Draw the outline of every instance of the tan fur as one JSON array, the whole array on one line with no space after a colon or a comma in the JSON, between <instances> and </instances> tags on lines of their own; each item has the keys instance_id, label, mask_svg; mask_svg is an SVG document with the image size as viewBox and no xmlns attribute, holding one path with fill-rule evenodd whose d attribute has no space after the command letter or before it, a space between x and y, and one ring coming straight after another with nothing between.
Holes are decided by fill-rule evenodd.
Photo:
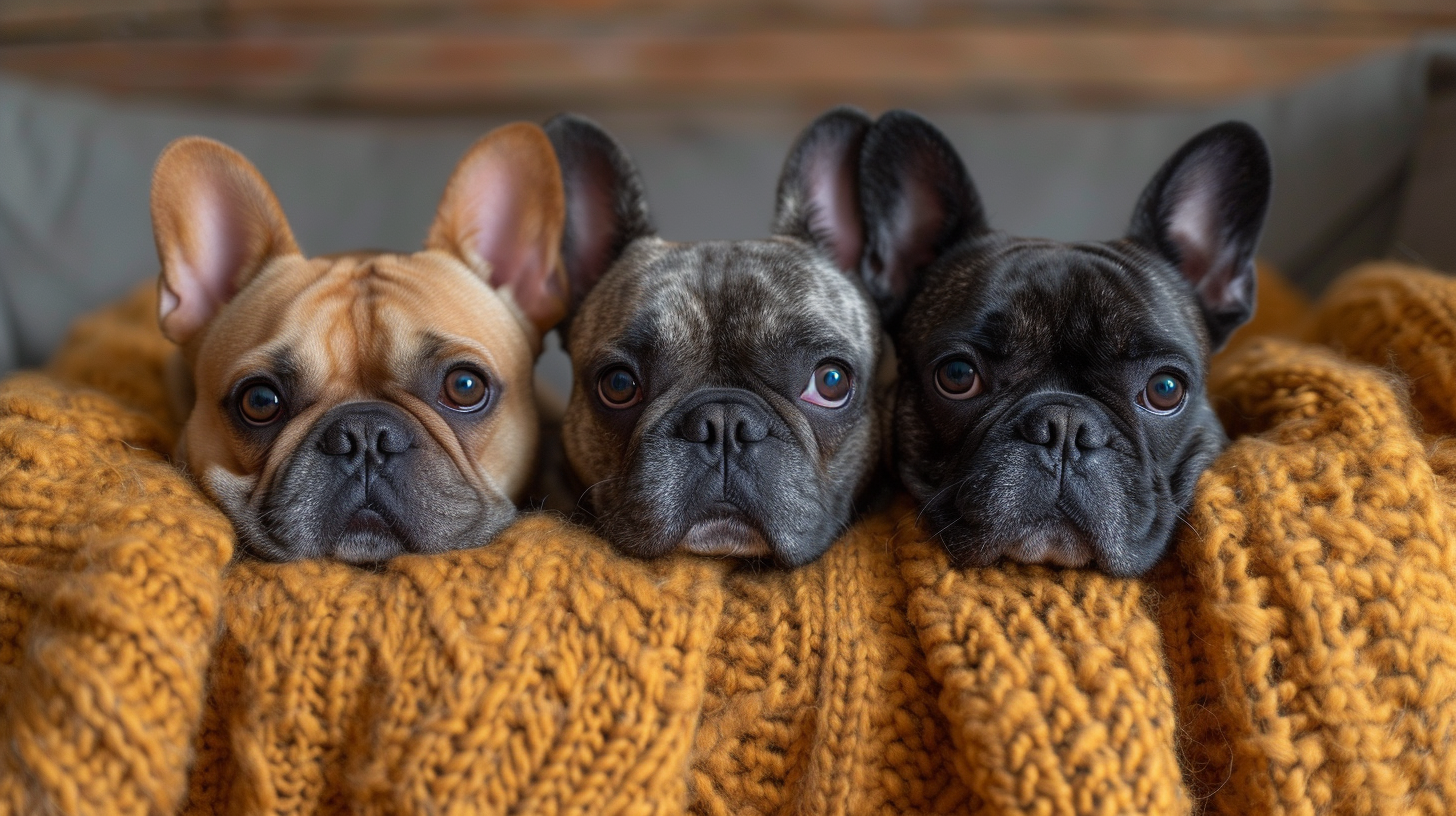
<instances>
[{"instance_id":1,"label":"tan fur","mask_svg":"<svg viewBox=\"0 0 1456 816\"><path fill-rule=\"evenodd\" d=\"M534 343L521 329L513 308L454 258L437 251L409 255L348 256L336 259L283 258L271 265L215 319L197 345L191 364L195 402L182 436L189 467L201 477L216 466L238 475L258 475L265 490L275 470L287 459L316 418L337 404L378 398L399 405L423 424L473 486L518 498L529 477L537 441L538 422L533 393ZM486 420L458 440L433 407L405 390L413 358L427 331L445 337L451 346L483 361L503 388L502 399ZM268 451L253 450L233 433L221 402L237 380L265 363L269 352L290 349L297 357L313 404L295 416Z\"/></svg>"},{"instance_id":2,"label":"tan fur","mask_svg":"<svg viewBox=\"0 0 1456 816\"><path fill-rule=\"evenodd\" d=\"M462 160L444 196L425 250L411 254L356 252L309 259L300 254L272 191L244 157L217 143L195 138L176 142L160 160L153 192L153 213L163 273L160 278L162 326L179 347L169 378L173 401L185 423L176 454L231 515L244 503L256 509L320 417L342 403L378 400L395 405L415 419L484 507L520 499L530 478L540 433L532 373L543 335L565 312L565 283L558 257L565 198L553 151L539 127L522 122L499 129L480 140ZM280 353L288 353L299 375L286 426L264 447L238 429L229 399L240 380L266 371ZM452 424L444 419L422 371L453 361L471 361L485 369L496 401L478 422ZM236 265L235 293L217 303L189 264L220 251L206 242L220 243ZM476 250L480 222L515 241L507 264L495 264ZM471 218L482 202L519 209L495 220ZM489 189L490 175L478 172L484 161L506 170L504 190ZM193 213L225 197L233 221ZM522 276L531 264L545 264L546 275Z\"/></svg>"}]
</instances>

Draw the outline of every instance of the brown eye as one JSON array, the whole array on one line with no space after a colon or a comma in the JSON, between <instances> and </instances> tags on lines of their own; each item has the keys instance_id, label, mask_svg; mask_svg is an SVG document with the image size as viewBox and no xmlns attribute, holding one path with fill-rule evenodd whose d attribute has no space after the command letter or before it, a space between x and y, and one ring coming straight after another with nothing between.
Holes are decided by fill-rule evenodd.
<instances>
[{"instance_id":1,"label":"brown eye","mask_svg":"<svg viewBox=\"0 0 1456 816\"><path fill-rule=\"evenodd\" d=\"M277 391L271 386L265 383L258 383L245 389L239 397L239 410L246 421L253 425L262 426L270 424L282 416L282 400Z\"/></svg>"},{"instance_id":2,"label":"brown eye","mask_svg":"<svg viewBox=\"0 0 1456 816\"><path fill-rule=\"evenodd\" d=\"M1139 397L1140 404L1151 411L1161 414L1170 414L1180 407L1185 398L1186 386L1180 378L1168 372L1159 372L1152 377Z\"/></svg>"},{"instance_id":3,"label":"brown eye","mask_svg":"<svg viewBox=\"0 0 1456 816\"><path fill-rule=\"evenodd\" d=\"M471 412L479 409L485 404L489 396L489 389L485 376L476 370L468 367L459 367L448 372L443 380L439 400L445 407L458 412Z\"/></svg>"},{"instance_id":4,"label":"brown eye","mask_svg":"<svg viewBox=\"0 0 1456 816\"><path fill-rule=\"evenodd\" d=\"M813 370L810 381L800 396L803 401L829 408L838 408L846 404L850 396L852 381L848 369L843 365L832 362L823 362Z\"/></svg>"},{"instance_id":5,"label":"brown eye","mask_svg":"<svg viewBox=\"0 0 1456 816\"><path fill-rule=\"evenodd\" d=\"M640 401L641 395L639 386L631 371L624 367L614 367L603 373L598 382L598 392L603 403L609 407L619 409L630 407Z\"/></svg>"},{"instance_id":6,"label":"brown eye","mask_svg":"<svg viewBox=\"0 0 1456 816\"><path fill-rule=\"evenodd\" d=\"M935 378L937 390L944 396L953 400L964 400L979 394L982 389L982 380L973 365L965 358L955 358L942 363L936 370Z\"/></svg>"}]
</instances>

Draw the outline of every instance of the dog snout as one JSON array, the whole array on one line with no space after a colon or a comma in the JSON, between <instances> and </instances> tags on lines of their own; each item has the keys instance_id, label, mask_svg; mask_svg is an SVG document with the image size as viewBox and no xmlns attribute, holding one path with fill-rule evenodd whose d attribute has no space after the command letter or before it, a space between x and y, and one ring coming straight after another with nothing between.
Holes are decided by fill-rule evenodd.
<instances>
[{"instance_id":1,"label":"dog snout","mask_svg":"<svg viewBox=\"0 0 1456 816\"><path fill-rule=\"evenodd\" d=\"M686 441L706 446L709 452L715 456L725 456L741 452L751 445L764 440L769 434L769 420L761 408L744 401L729 398L700 403L684 413L678 427L679 435Z\"/></svg>"},{"instance_id":2,"label":"dog snout","mask_svg":"<svg viewBox=\"0 0 1456 816\"><path fill-rule=\"evenodd\" d=\"M325 426L319 441L320 448L326 455L344 458L354 463L370 462L382 464L391 458L407 452L414 446L414 434L406 417L397 409L383 405L363 404L355 406L341 406Z\"/></svg>"},{"instance_id":3,"label":"dog snout","mask_svg":"<svg viewBox=\"0 0 1456 816\"><path fill-rule=\"evenodd\" d=\"M1053 403L1038 406L1026 412L1016 426L1017 435L1026 442L1067 458L1075 459L1088 452L1106 447L1110 442L1112 430L1107 420L1099 411L1083 406Z\"/></svg>"}]
</instances>

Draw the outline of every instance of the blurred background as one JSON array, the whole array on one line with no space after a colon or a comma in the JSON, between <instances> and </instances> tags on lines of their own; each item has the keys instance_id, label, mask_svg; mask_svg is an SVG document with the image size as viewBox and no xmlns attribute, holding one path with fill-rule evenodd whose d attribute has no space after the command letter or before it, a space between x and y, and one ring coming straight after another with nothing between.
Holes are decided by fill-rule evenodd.
<instances>
[{"instance_id":1,"label":"blurred background","mask_svg":"<svg viewBox=\"0 0 1456 816\"><path fill-rule=\"evenodd\" d=\"M788 109L801 118L833 103L849 102L866 107L1121 108L1222 101L1247 92L1284 87L1382 50L1402 46L1419 32L1456 26L1456 4L1448 0L772 0L6 0L0 7L1 67L26 75L137 96L237 103L268 110L542 114L571 107Z\"/></svg>"},{"instance_id":2,"label":"blurred background","mask_svg":"<svg viewBox=\"0 0 1456 816\"><path fill-rule=\"evenodd\" d=\"M796 132L827 106L851 102L874 114L896 106L930 115L961 148L996 227L1064 239L1112 238L1123 230L1137 194L1163 159L1200 128L1229 117L1245 118L1265 133L1276 158L1276 193L1262 253L1310 295L1360 258L1396 256L1442 268L1456 267L1456 44L1455 0L753 0L0 0L0 369L42 364L77 313L114 298L157 273L147 208L149 169L164 144L195 132L225 140L252 158L275 187L306 252L418 247L450 169L469 142L497 123L573 110L595 117L622 139L643 170L658 226L669 239L742 238L765 234L778 167Z\"/></svg>"}]
</instances>

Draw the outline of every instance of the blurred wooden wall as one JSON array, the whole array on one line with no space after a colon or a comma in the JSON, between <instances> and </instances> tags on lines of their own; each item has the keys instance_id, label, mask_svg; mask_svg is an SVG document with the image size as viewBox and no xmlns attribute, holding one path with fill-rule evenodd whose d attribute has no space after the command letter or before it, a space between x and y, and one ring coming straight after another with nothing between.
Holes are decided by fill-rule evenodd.
<instances>
[{"instance_id":1,"label":"blurred wooden wall","mask_svg":"<svg viewBox=\"0 0 1456 816\"><path fill-rule=\"evenodd\" d=\"M169 0L0 0L0 70L121 94L236 102L273 109L396 112L546 111L570 106L656 108L770 105L812 109L844 100L875 108L898 104L992 107L1118 107L1194 103L1287 84L1379 50L1398 46L1424 30L1456 30L1455 0L780 0Z\"/></svg>"}]
</instances>

